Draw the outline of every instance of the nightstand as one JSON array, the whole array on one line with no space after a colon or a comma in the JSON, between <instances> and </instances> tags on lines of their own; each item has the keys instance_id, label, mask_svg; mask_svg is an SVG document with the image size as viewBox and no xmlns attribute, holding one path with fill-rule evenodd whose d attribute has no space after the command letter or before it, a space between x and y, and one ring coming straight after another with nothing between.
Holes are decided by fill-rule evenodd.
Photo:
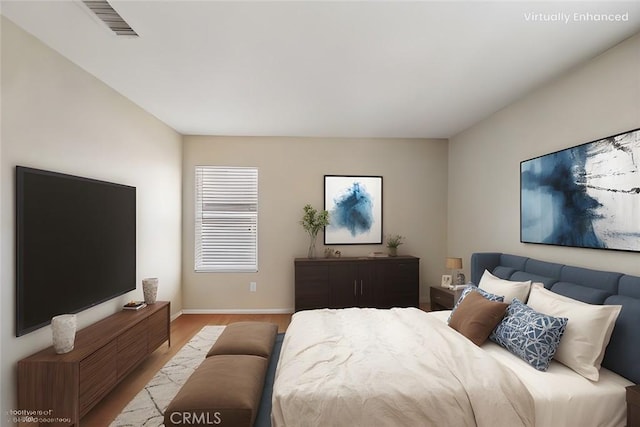
<instances>
[{"instance_id":1,"label":"nightstand","mask_svg":"<svg viewBox=\"0 0 640 427\"><path fill-rule=\"evenodd\" d=\"M640 385L634 385L626 388L627 416L627 427L640 427Z\"/></svg>"},{"instance_id":2,"label":"nightstand","mask_svg":"<svg viewBox=\"0 0 640 427\"><path fill-rule=\"evenodd\" d=\"M461 292L462 291L456 291L446 288L439 286L430 286L430 291L431 311L445 310L449 310L453 309L455 303Z\"/></svg>"}]
</instances>

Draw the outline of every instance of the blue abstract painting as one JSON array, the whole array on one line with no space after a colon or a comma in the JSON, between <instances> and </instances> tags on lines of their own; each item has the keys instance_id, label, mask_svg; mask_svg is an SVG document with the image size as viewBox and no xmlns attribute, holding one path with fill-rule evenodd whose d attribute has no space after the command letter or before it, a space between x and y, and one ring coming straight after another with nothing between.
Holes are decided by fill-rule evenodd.
<instances>
[{"instance_id":1,"label":"blue abstract painting","mask_svg":"<svg viewBox=\"0 0 640 427\"><path fill-rule=\"evenodd\" d=\"M330 223L325 229L325 244L382 244L382 176L347 176L325 175L325 208L329 213Z\"/></svg>"},{"instance_id":2,"label":"blue abstract painting","mask_svg":"<svg viewBox=\"0 0 640 427\"><path fill-rule=\"evenodd\" d=\"M640 128L631 131L521 162L521 241L525 243L536 243L578 247L634 251L640 251Z\"/></svg>"}]
</instances>

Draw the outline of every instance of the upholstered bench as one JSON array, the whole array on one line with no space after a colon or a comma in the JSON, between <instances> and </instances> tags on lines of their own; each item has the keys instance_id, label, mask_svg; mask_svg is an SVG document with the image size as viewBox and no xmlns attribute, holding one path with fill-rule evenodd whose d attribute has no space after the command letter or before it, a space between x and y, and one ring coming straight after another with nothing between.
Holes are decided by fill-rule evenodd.
<instances>
[{"instance_id":1,"label":"upholstered bench","mask_svg":"<svg viewBox=\"0 0 640 427\"><path fill-rule=\"evenodd\" d=\"M253 426L259 404L268 362L266 358L260 356L244 355L223 355L206 358L182 387L165 411L164 421L165 427L180 426L220 425L226 427L244 426L249 427Z\"/></svg>"},{"instance_id":2,"label":"upholstered bench","mask_svg":"<svg viewBox=\"0 0 640 427\"><path fill-rule=\"evenodd\" d=\"M164 427L185 426L205 426L218 425L224 427L252 427L258 412L267 370L277 333L277 325L263 322L238 322L227 326L207 355L205 359L189 378L168 406L164 414Z\"/></svg>"},{"instance_id":3,"label":"upholstered bench","mask_svg":"<svg viewBox=\"0 0 640 427\"><path fill-rule=\"evenodd\" d=\"M218 355L254 355L269 358L271 354L277 333L278 328L277 325L271 323L251 321L231 323L226 327L208 352L207 357Z\"/></svg>"}]
</instances>

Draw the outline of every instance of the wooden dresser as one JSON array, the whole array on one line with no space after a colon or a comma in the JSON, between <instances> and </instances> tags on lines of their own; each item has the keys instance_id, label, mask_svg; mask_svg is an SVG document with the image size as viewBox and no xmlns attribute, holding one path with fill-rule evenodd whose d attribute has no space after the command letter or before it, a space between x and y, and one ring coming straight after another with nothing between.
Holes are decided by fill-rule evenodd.
<instances>
[{"instance_id":1,"label":"wooden dresser","mask_svg":"<svg viewBox=\"0 0 640 427\"><path fill-rule=\"evenodd\" d=\"M123 310L77 332L73 351L65 354L56 354L52 346L18 362L18 408L25 413L40 414L63 421L46 425L79 425L80 419L108 393L130 372L151 353L166 341L170 341L170 302L158 302L136 311L130 310Z\"/></svg>"},{"instance_id":2,"label":"wooden dresser","mask_svg":"<svg viewBox=\"0 0 640 427\"><path fill-rule=\"evenodd\" d=\"M382 308L419 306L419 258L408 256L397 257L361 258L323 258L311 259L303 258L295 259L295 311L308 309L329 308L364 307Z\"/></svg>"}]
</instances>

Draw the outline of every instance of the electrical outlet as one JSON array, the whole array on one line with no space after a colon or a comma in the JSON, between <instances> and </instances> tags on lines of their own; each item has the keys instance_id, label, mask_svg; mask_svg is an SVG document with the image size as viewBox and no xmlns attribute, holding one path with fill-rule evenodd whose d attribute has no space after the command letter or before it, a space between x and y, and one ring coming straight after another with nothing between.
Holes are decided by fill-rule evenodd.
<instances>
[{"instance_id":1,"label":"electrical outlet","mask_svg":"<svg viewBox=\"0 0 640 427\"><path fill-rule=\"evenodd\" d=\"M257 288L257 283L255 282L250 282L250 292L256 292Z\"/></svg>"}]
</instances>

